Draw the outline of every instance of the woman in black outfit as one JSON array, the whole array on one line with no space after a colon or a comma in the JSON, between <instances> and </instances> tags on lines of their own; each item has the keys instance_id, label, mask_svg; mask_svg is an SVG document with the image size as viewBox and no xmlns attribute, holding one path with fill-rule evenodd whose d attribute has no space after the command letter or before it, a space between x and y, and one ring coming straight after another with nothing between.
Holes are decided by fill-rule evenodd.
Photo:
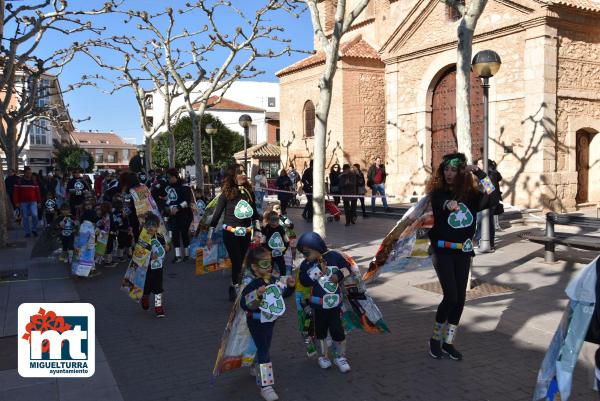
<instances>
[{"instance_id":1,"label":"woman in black outfit","mask_svg":"<svg viewBox=\"0 0 600 401\"><path fill-rule=\"evenodd\" d=\"M281 170L281 171L279 176L276 181L276 185L278 190L285 191L292 191L293 187L293 184L285 168ZM289 202L292 198L293 194L286 192L278 192L277 196L281 206L281 211L282 215L287 215L287 207Z\"/></svg>"},{"instance_id":2,"label":"woman in black outfit","mask_svg":"<svg viewBox=\"0 0 600 401\"><path fill-rule=\"evenodd\" d=\"M173 263L189 260L189 252L188 247L190 243L189 230L193 217L191 206L193 199L191 188L183 183L176 168L172 168L167 171L168 185L165 190L166 194L166 206L165 211L169 220L169 228L172 233L173 245L175 249L175 256ZM181 246L183 241L183 251Z\"/></svg>"},{"instance_id":3,"label":"woman in black outfit","mask_svg":"<svg viewBox=\"0 0 600 401\"><path fill-rule=\"evenodd\" d=\"M340 189L339 178L341 174L341 170L340 165L336 163L331 167L329 177L329 186L330 194L334 195L333 198L333 202L338 205L340 201Z\"/></svg>"},{"instance_id":4,"label":"woman in black outfit","mask_svg":"<svg viewBox=\"0 0 600 401\"><path fill-rule=\"evenodd\" d=\"M443 291L443 299L438 307L429 352L432 357L439 359L446 353L451 359L461 360L463 355L454 348L453 342L465 302L467 282L472 259L474 255L472 240L475 233L477 212L497 205L500 198L498 189L494 187L485 173L476 166L466 164L466 156L461 153L447 154L427 185L426 191L430 198L434 216L434 224L429 234L433 251L433 263ZM482 184L483 191L479 190L474 175Z\"/></svg>"},{"instance_id":5,"label":"woman in black outfit","mask_svg":"<svg viewBox=\"0 0 600 401\"><path fill-rule=\"evenodd\" d=\"M212 248L212 234L219 221L220 217L224 212L223 229L223 240L232 264L232 283L229 289L229 300L235 300L241 279L242 264L250 243L253 229L252 224L254 220L256 230L260 230L260 216L256 209L254 194L243 167L237 164L228 167L225 176L221 193L211 221L208 235L207 248Z\"/></svg>"}]
</instances>

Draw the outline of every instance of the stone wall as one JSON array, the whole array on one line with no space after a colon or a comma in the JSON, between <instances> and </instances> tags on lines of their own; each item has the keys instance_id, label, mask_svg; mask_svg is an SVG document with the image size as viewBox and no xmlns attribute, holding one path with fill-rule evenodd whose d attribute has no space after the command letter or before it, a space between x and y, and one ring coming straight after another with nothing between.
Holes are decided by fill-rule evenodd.
<instances>
[{"instance_id":1,"label":"stone wall","mask_svg":"<svg viewBox=\"0 0 600 401\"><path fill-rule=\"evenodd\" d=\"M581 129L587 129L596 132L600 131L600 31L585 30L577 31L563 29L559 31L558 50L558 69L557 73L558 98L556 140L556 174L547 178L556 194L557 206L563 209L571 209L575 206L578 187L578 176L576 166L576 132ZM591 178L600 175L600 141L596 138L590 144L590 156L589 201L600 202L600 191L597 184L597 180Z\"/></svg>"}]
</instances>

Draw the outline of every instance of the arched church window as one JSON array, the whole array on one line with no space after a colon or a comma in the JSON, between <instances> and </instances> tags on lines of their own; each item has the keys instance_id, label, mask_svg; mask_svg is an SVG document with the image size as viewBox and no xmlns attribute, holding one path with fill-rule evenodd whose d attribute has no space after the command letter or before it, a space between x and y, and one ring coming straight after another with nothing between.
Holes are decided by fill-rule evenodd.
<instances>
[{"instance_id":1,"label":"arched church window","mask_svg":"<svg viewBox=\"0 0 600 401\"><path fill-rule=\"evenodd\" d=\"M308 100L304 105L303 116L304 114L304 137L314 137L315 117L315 109L314 105L312 101Z\"/></svg>"}]
</instances>

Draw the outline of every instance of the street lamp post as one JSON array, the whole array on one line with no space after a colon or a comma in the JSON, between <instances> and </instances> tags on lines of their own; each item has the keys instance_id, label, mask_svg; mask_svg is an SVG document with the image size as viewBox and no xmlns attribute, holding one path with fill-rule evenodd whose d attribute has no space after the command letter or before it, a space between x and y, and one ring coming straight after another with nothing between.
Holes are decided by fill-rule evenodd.
<instances>
[{"instance_id":1,"label":"street lamp post","mask_svg":"<svg viewBox=\"0 0 600 401\"><path fill-rule=\"evenodd\" d=\"M210 123L206 125L205 130L209 137L210 141L210 164L209 173L211 188L212 196L215 197L215 191L213 175L214 163L213 141L213 137L217 132L219 130ZM198 176L196 179L198 180Z\"/></svg>"},{"instance_id":2,"label":"street lamp post","mask_svg":"<svg viewBox=\"0 0 600 401\"><path fill-rule=\"evenodd\" d=\"M248 174L247 157L247 139L249 130L249 126L250 128L252 122L252 118L248 115L246 114L242 114L239 119L239 123L244 129L244 169L245 169L247 174Z\"/></svg>"},{"instance_id":3,"label":"street lamp post","mask_svg":"<svg viewBox=\"0 0 600 401\"><path fill-rule=\"evenodd\" d=\"M484 173L489 174L489 107L489 78L493 77L498 71L501 65L501 60L498 54L491 50L484 50L477 53L472 60L472 69L479 77L483 79L484 105L484 122L483 159ZM479 248L479 252L491 252L490 239L490 228L489 209L482 210L481 233Z\"/></svg>"}]
</instances>

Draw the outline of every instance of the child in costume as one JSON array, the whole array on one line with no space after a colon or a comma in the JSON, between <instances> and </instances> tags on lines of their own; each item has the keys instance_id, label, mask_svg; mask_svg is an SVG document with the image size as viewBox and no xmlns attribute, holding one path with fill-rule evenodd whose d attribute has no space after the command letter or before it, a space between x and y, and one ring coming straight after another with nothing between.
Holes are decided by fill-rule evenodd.
<instances>
[{"instance_id":1,"label":"child in costume","mask_svg":"<svg viewBox=\"0 0 600 401\"><path fill-rule=\"evenodd\" d=\"M61 215L61 219L59 225L61 232L61 240L62 244L63 258L66 258L67 263L71 263L73 259L74 243L74 233L76 222L72 219L70 207L66 204L63 204L60 209Z\"/></svg>"},{"instance_id":2,"label":"child in costume","mask_svg":"<svg viewBox=\"0 0 600 401\"><path fill-rule=\"evenodd\" d=\"M292 260L295 260L297 251L296 245L297 241L297 235L294 229L294 225L290 218L286 215L282 215L282 208L280 203L281 202L277 201L271 204L271 209L278 214L280 220L280 224L285 228L286 234L289 240L289 246L288 250L290 251Z\"/></svg>"},{"instance_id":3,"label":"child in costume","mask_svg":"<svg viewBox=\"0 0 600 401\"><path fill-rule=\"evenodd\" d=\"M112 254L115 237L115 226L112 213L112 205L108 202L103 202L100 206L100 219L97 221L96 226L98 230L97 241L101 243L106 241L105 247L97 247L98 262L100 265L103 261L105 267L115 267L118 263L112 260Z\"/></svg>"},{"instance_id":4,"label":"child in costume","mask_svg":"<svg viewBox=\"0 0 600 401\"><path fill-rule=\"evenodd\" d=\"M257 383L261 388L261 396L267 401L272 401L280 399L272 386L274 382L273 371L269 353L275 321L285 310L284 298L292 295L296 280L292 277L288 277L285 284L278 282L276 278L272 276L272 259L270 249L260 246L249 251L247 261L256 277L245 286L240 297L240 307L247 312L247 324L251 335L257 349L254 365L251 369L251 374L256 375Z\"/></svg>"},{"instance_id":5,"label":"child in costume","mask_svg":"<svg viewBox=\"0 0 600 401\"><path fill-rule=\"evenodd\" d=\"M44 204L44 215L47 228L53 223L57 215L57 204L56 197L54 191L50 191L47 196L47 200Z\"/></svg>"},{"instance_id":6,"label":"child in costume","mask_svg":"<svg viewBox=\"0 0 600 401\"><path fill-rule=\"evenodd\" d=\"M94 208L95 204L95 198L89 198L84 200L83 207L83 212L79 215L80 226L87 222L92 225L95 226L98 220L98 216L97 212ZM86 277L91 277L96 276L100 274L95 267L92 267L88 276ZM95 235L92 235L92 239L94 239Z\"/></svg>"},{"instance_id":7,"label":"child in costume","mask_svg":"<svg viewBox=\"0 0 600 401\"><path fill-rule=\"evenodd\" d=\"M166 254L170 249L164 237L157 232L160 224L160 218L151 212L147 212L144 217L144 226L151 239L150 243L147 248L151 251L148 261L147 273L141 303L142 309L149 310L149 298L151 293L154 293L155 305L154 309L157 318L161 318L165 316L164 308L162 303L163 289L163 265Z\"/></svg>"},{"instance_id":8,"label":"child in costume","mask_svg":"<svg viewBox=\"0 0 600 401\"><path fill-rule=\"evenodd\" d=\"M273 265L277 267L280 276L283 276L287 274L286 264L284 257L289 244L289 240L286 234L284 227L280 225L280 219L278 213L274 211L264 213L263 225L261 229L262 235L262 244L268 248L271 252L273 261Z\"/></svg>"},{"instance_id":9,"label":"child in costume","mask_svg":"<svg viewBox=\"0 0 600 401\"><path fill-rule=\"evenodd\" d=\"M302 286L310 288L310 304L312 311L317 348L319 354L318 363L321 368L328 369L332 364L328 355L328 346L326 340L329 333L333 341L334 348L333 353L334 363L342 373L350 372L350 366L345 356L346 347L345 334L341 319L342 295L342 281L351 274L351 265L342 254L333 250L328 250L324 241L316 232L306 232L299 237L298 248L305 258L300 267L299 279Z\"/></svg>"},{"instance_id":10,"label":"child in costume","mask_svg":"<svg viewBox=\"0 0 600 401\"><path fill-rule=\"evenodd\" d=\"M121 199L115 198L112 203L113 209L113 219L115 227L116 227L118 248L117 255L119 258L119 262L125 262L131 255L132 237L131 228L129 224L129 220L123 209L123 203Z\"/></svg>"}]
</instances>

